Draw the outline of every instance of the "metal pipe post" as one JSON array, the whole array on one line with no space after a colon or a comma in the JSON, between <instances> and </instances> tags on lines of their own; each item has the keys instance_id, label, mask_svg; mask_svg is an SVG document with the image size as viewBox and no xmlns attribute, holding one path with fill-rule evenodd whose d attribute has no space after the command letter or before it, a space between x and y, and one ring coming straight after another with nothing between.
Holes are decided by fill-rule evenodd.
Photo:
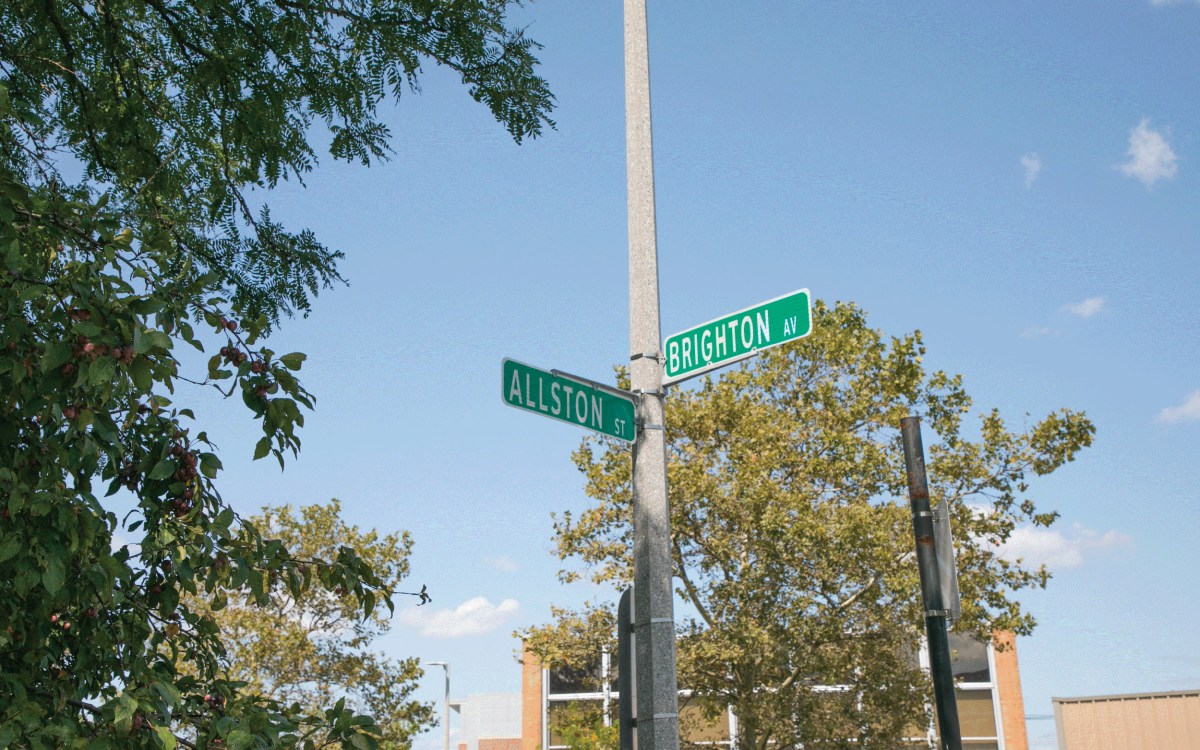
<instances>
[{"instance_id":1,"label":"metal pipe post","mask_svg":"<svg viewBox=\"0 0 1200 750\"><path fill-rule=\"evenodd\" d=\"M922 596L923 610L927 635L941 750L962 750L961 732L955 696L947 629L947 617L949 613L943 602L937 566L933 516L930 504L919 418L910 416L900 421Z\"/></svg>"},{"instance_id":2,"label":"metal pipe post","mask_svg":"<svg viewBox=\"0 0 1200 750\"><path fill-rule=\"evenodd\" d=\"M632 632L632 589L625 589L620 597L617 611L618 625L618 667L619 719L619 750L634 750L634 740L633 736L635 711L634 704L636 693L633 685L635 672L633 650L634 637Z\"/></svg>"},{"instance_id":3,"label":"metal pipe post","mask_svg":"<svg viewBox=\"0 0 1200 750\"><path fill-rule=\"evenodd\" d=\"M638 409L640 435L633 448L633 515L637 685L637 738L639 750L679 750L676 661L666 464L663 377L660 328L646 11L645 0L624 0L624 24L629 252L631 376L632 390L640 395Z\"/></svg>"},{"instance_id":4,"label":"metal pipe post","mask_svg":"<svg viewBox=\"0 0 1200 750\"><path fill-rule=\"evenodd\" d=\"M444 700L444 750L450 750L450 711L449 706L450 684L450 666L448 662L428 662L427 666L440 666L444 669L445 675Z\"/></svg>"}]
</instances>

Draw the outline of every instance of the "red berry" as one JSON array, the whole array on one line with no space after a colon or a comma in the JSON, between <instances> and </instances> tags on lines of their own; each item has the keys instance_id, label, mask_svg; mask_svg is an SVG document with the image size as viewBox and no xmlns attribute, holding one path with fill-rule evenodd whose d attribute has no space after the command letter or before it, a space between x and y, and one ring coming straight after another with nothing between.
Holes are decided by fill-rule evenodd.
<instances>
[{"instance_id":1,"label":"red berry","mask_svg":"<svg viewBox=\"0 0 1200 750\"><path fill-rule=\"evenodd\" d=\"M50 617L50 621L53 623L57 623L59 618L60 617L56 614L52 614Z\"/></svg>"},{"instance_id":2,"label":"red berry","mask_svg":"<svg viewBox=\"0 0 1200 750\"><path fill-rule=\"evenodd\" d=\"M232 332L236 330L238 326L237 322L232 320L227 320L225 323L225 327L228 331Z\"/></svg>"}]
</instances>

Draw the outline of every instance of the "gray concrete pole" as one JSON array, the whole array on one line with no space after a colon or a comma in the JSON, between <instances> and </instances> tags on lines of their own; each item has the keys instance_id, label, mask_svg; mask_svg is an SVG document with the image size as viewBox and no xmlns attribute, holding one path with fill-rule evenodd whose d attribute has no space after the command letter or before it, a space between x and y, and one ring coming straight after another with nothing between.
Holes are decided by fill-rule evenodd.
<instances>
[{"instance_id":1,"label":"gray concrete pole","mask_svg":"<svg viewBox=\"0 0 1200 750\"><path fill-rule=\"evenodd\" d=\"M645 0L624 0L624 16L630 302L631 390L644 394L639 400L640 433L633 449L634 598L637 678L637 743L639 750L679 750L679 735L675 641L664 422L663 364L659 355L661 336L660 328L646 11Z\"/></svg>"}]
</instances>

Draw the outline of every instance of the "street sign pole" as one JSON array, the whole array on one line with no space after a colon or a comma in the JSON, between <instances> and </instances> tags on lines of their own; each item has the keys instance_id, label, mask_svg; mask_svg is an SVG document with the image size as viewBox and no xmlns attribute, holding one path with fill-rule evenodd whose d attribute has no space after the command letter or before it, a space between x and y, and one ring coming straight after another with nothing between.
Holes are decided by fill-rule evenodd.
<instances>
[{"instance_id":1,"label":"street sign pole","mask_svg":"<svg viewBox=\"0 0 1200 750\"><path fill-rule=\"evenodd\" d=\"M926 628L939 731L939 750L962 750L962 738L956 701L947 629L948 610L944 602L938 574L933 513L930 504L919 417L910 416L901 419L901 430L922 597L922 607Z\"/></svg>"},{"instance_id":2,"label":"street sign pole","mask_svg":"<svg viewBox=\"0 0 1200 750\"><path fill-rule=\"evenodd\" d=\"M638 410L640 435L633 447L633 473L634 599L637 684L637 747L641 750L679 750L679 726L669 518L666 465L663 372L659 304L646 9L645 0L624 0L624 25L629 251L631 382L633 392L640 395Z\"/></svg>"}]
</instances>

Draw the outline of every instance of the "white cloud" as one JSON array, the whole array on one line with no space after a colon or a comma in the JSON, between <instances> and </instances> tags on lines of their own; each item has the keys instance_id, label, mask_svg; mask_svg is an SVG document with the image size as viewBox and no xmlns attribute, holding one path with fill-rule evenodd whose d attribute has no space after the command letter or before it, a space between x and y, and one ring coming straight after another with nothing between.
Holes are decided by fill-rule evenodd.
<instances>
[{"instance_id":1,"label":"white cloud","mask_svg":"<svg viewBox=\"0 0 1200 750\"><path fill-rule=\"evenodd\" d=\"M1043 326L1032 326L1023 330L1020 335L1023 338L1036 338L1050 335L1055 332L1051 328Z\"/></svg>"},{"instance_id":2,"label":"white cloud","mask_svg":"<svg viewBox=\"0 0 1200 750\"><path fill-rule=\"evenodd\" d=\"M996 551L1000 556L1013 561L1020 559L1028 565L1045 565L1052 569L1076 568L1083 564L1085 556L1104 549L1130 545L1132 540L1126 534L1113 530L1103 533L1074 524L1066 535L1058 530L1024 525L1014 530L1007 542L998 546Z\"/></svg>"},{"instance_id":3,"label":"white cloud","mask_svg":"<svg viewBox=\"0 0 1200 750\"><path fill-rule=\"evenodd\" d=\"M1024 170L1024 184L1027 189L1033 184L1041 170L1042 166L1040 158L1037 153L1030 153L1021 157L1020 162Z\"/></svg>"},{"instance_id":4,"label":"white cloud","mask_svg":"<svg viewBox=\"0 0 1200 750\"><path fill-rule=\"evenodd\" d=\"M496 606L481 596L467 600L453 609L440 609L434 610L424 607L411 607L401 611L399 618L402 623L418 630L421 635L436 638L454 638L488 633L496 629L519 610L519 603L514 599L505 599Z\"/></svg>"},{"instance_id":5,"label":"white cloud","mask_svg":"<svg viewBox=\"0 0 1200 750\"><path fill-rule=\"evenodd\" d=\"M1104 298L1099 296L1089 298L1077 303L1069 303L1064 305L1062 309L1067 312L1082 318L1089 318L1098 313L1103 309L1105 302Z\"/></svg>"},{"instance_id":6,"label":"white cloud","mask_svg":"<svg viewBox=\"0 0 1200 750\"><path fill-rule=\"evenodd\" d=\"M517 571L520 565L506 555L501 556L486 558L485 563L490 567L499 571L508 573Z\"/></svg>"},{"instance_id":7,"label":"white cloud","mask_svg":"<svg viewBox=\"0 0 1200 750\"><path fill-rule=\"evenodd\" d=\"M1160 179L1169 179L1178 172L1177 157L1162 135L1148 127L1149 119L1145 117L1138 125L1130 131L1129 148L1127 153L1130 158L1127 163L1120 165L1120 169L1125 175L1135 177L1148 187Z\"/></svg>"},{"instance_id":8,"label":"white cloud","mask_svg":"<svg viewBox=\"0 0 1200 750\"><path fill-rule=\"evenodd\" d=\"M1158 422L1172 424L1186 422L1200 421L1200 389L1188 395L1181 405L1163 408L1160 412L1157 419Z\"/></svg>"}]
</instances>

